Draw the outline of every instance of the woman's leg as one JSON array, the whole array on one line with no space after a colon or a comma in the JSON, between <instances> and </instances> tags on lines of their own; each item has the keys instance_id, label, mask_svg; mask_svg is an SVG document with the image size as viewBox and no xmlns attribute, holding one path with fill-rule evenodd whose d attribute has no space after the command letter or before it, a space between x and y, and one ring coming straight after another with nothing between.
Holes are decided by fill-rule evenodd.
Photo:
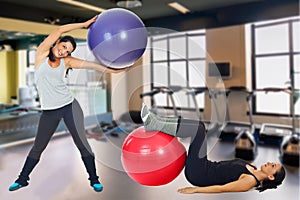
<instances>
[{"instance_id":1,"label":"woman's leg","mask_svg":"<svg viewBox=\"0 0 300 200\"><path fill-rule=\"evenodd\" d=\"M152 113L148 111L145 104L141 112L141 116L144 122L146 121L145 130L155 130L163 132L177 137L184 138L191 137L190 147L189 145L188 155L185 166L185 176L191 183L195 185L200 185L198 180L204 177L207 167L208 160L207 159L206 132L204 124L202 122L193 120L178 118L165 118L159 117Z\"/></svg>"},{"instance_id":2,"label":"woman's leg","mask_svg":"<svg viewBox=\"0 0 300 200\"><path fill-rule=\"evenodd\" d=\"M207 152L206 151L206 133L204 124L200 121L193 120L187 119L183 119L179 117L160 117L149 111L146 105L144 103L141 113L141 117L144 122L144 126L147 131L154 131L152 130L160 131L173 136L183 138L191 137L191 143L189 149L189 156L193 157L196 156L197 158L202 157L200 158L206 157Z\"/></svg>"},{"instance_id":3,"label":"woman's leg","mask_svg":"<svg viewBox=\"0 0 300 200\"><path fill-rule=\"evenodd\" d=\"M69 130L75 144L80 152L80 153L82 157L86 157L92 155L94 155L85 135L84 121L84 117L83 112L79 104L75 99L73 103L67 106L63 117L65 123L68 129Z\"/></svg>"},{"instance_id":4,"label":"woman's leg","mask_svg":"<svg viewBox=\"0 0 300 200\"><path fill-rule=\"evenodd\" d=\"M47 111L43 111L43 112L40 118L36 137L35 138L34 144L32 148L29 153L28 157L30 157L34 159L40 159L42 153L45 149L46 148L60 121L62 116L60 114L59 110L51 110Z\"/></svg>"},{"instance_id":5,"label":"woman's leg","mask_svg":"<svg viewBox=\"0 0 300 200\"><path fill-rule=\"evenodd\" d=\"M193 157L197 159L202 158L207 156L206 145L206 132L204 124L200 121L185 119L180 118L178 121L177 131L176 133L176 137L184 138L188 137L192 138L190 143L188 157L194 158Z\"/></svg>"},{"instance_id":6,"label":"woman's leg","mask_svg":"<svg viewBox=\"0 0 300 200\"><path fill-rule=\"evenodd\" d=\"M161 117L149 111L149 110L145 104L144 103L141 112L141 117L144 123L144 128L145 126L146 131L160 131L173 136L184 138L189 137L193 140L196 135L198 130L203 124L202 122L194 120L183 119L180 117ZM205 136L205 132L204 130L204 134Z\"/></svg>"},{"instance_id":7,"label":"woman's leg","mask_svg":"<svg viewBox=\"0 0 300 200\"><path fill-rule=\"evenodd\" d=\"M146 105L147 104L143 104L141 112L141 116L143 123L144 121L144 126L147 132L148 131L160 131L168 134L174 136L176 136L177 127L179 118L175 117L168 118L164 117L160 117L157 115L149 111Z\"/></svg>"},{"instance_id":8,"label":"woman's leg","mask_svg":"<svg viewBox=\"0 0 300 200\"><path fill-rule=\"evenodd\" d=\"M27 157L22 169L18 178L9 188L10 191L13 191L19 189L19 188L27 186L29 183L28 184L29 176L30 174L39 161L39 160L28 157Z\"/></svg>"},{"instance_id":9,"label":"woman's leg","mask_svg":"<svg viewBox=\"0 0 300 200\"><path fill-rule=\"evenodd\" d=\"M89 175L90 184L94 189L96 191L101 191L103 188L98 179L99 178L96 173L95 158L90 146L85 135L84 122L84 118L82 110L79 104L75 99L72 104L68 107L65 115L64 116L64 121L70 132L72 136L73 140L80 152L82 157L83 162Z\"/></svg>"},{"instance_id":10,"label":"woman's leg","mask_svg":"<svg viewBox=\"0 0 300 200\"><path fill-rule=\"evenodd\" d=\"M49 142L52 136L55 131L60 120L60 119L55 111L43 111L43 112L40 118L36 136L34 144L30 151L28 155L21 171L19 177L15 182L15 183L10 186L9 190L12 191L28 185L29 176L32 171L39 161L41 155L44 150Z\"/></svg>"}]
</instances>

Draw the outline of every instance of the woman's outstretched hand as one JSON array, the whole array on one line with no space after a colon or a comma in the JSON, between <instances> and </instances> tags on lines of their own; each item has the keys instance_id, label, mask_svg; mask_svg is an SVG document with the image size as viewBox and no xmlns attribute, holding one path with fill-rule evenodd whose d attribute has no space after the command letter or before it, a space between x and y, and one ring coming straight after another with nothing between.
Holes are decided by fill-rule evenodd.
<instances>
[{"instance_id":1,"label":"woman's outstretched hand","mask_svg":"<svg viewBox=\"0 0 300 200\"><path fill-rule=\"evenodd\" d=\"M178 189L177 192L185 194L190 194L197 193L196 187L186 187L184 188Z\"/></svg>"},{"instance_id":2,"label":"woman's outstretched hand","mask_svg":"<svg viewBox=\"0 0 300 200\"><path fill-rule=\"evenodd\" d=\"M90 19L85 22L84 21L84 26L85 28L89 28L97 19L98 15L94 16L94 17Z\"/></svg>"}]
</instances>

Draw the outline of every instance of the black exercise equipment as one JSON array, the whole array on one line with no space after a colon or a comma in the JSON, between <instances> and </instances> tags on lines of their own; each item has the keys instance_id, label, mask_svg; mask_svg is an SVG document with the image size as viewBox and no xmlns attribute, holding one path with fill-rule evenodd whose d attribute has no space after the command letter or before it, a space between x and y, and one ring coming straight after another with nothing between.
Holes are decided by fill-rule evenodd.
<instances>
[{"instance_id":1,"label":"black exercise equipment","mask_svg":"<svg viewBox=\"0 0 300 200\"><path fill-rule=\"evenodd\" d=\"M249 120L250 124L249 124L251 128L249 130L245 129L241 130L239 134L236 137L234 141L235 145L235 157L240 158L246 160L254 160L257 154L257 143L255 139L254 134L255 129L253 124L252 113L252 109L250 100L252 100L254 93L249 91L246 91L247 95L246 99L248 104L249 114ZM238 90L243 89L241 90L245 90L245 88L238 88Z\"/></svg>"},{"instance_id":2,"label":"black exercise equipment","mask_svg":"<svg viewBox=\"0 0 300 200\"><path fill-rule=\"evenodd\" d=\"M141 118L140 110L129 110L128 112L121 115L119 119L121 121L133 123L138 124L142 124L143 122Z\"/></svg>"},{"instance_id":3,"label":"black exercise equipment","mask_svg":"<svg viewBox=\"0 0 300 200\"><path fill-rule=\"evenodd\" d=\"M253 93L242 86L234 86L229 88L226 92L226 96L227 98L226 102L227 106L226 105L227 113L227 121L221 128L221 130L220 139L225 140L229 140L233 141L236 137L241 131L247 131L251 133L252 134L254 134L254 130L255 130L253 125L252 112L251 103L250 101L252 98ZM247 122L231 121L230 117L229 108L229 102L228 98L231 92L239 92L244 93L247 95L246 100L248 105L249 113L249 122Z\"/></svg>"},{"instance_id":4,"label":"black exercise equipment","mask_svg":"<svg viewBox=\"0 0 300 200\"><path fill-rule=\"evenodd\" d=\"M291 89L290 97L291 104L292 124L292 134L284 137L280 147L280 155L281 161L285 164L299 167L300 147L300 135L299 130L296 130L296 120L295 109L295 105L299 98L299 90L296 91L293 86Z\"/></svg>"},{"instance_id":5,"label":"black exercise equipment","mask_svg":"<svg viewBox=\"0 0 300 200\"><path fill-rule=\"evenodd\" d=\"M105 140L106 138L105 134L106 135L109 135L114 137L118 137L119 136L118 132L119 127L117 123L114 121L111 122L101 121L98 125L91 127L85 130L86 135L88 138L92 138L98 140Z\"/></svg>"},{"instance_id":6,"label":"black exercise equipment","mask_svg":"<svg viewBox=\"0 0 300 200\"><path fill-rule=\"evenodd\" d=\"M291 126L278 124L268 123L263 123L260 129L259 134L259 142L267 144L280 145L280 144L285 136L289 136L292 135L293 129L293 127ZM258 92L265 92L266 94L272 92L284 92L290 94L290 89L288 88L281 88L269 87L265 87L267 88L257 89L255 90L256 94Z\"/></svg>"},{"instance_id":7,"label":"black exercise equipment","mask_svg":"<svg viewBox=\"0 0 300 200\"><path fill-rule=\"evenodd\" d=\"M124 113L116 120L112 121L114 124L118 124L117 125L122 132L128 134L130 133L137 128L143 125L143 122L141 118L140 110L129 110L128 112ZM115 131L118 132L119 130Z\"/></svg>"},{"instance_id":8,"label":"black exercise equipment","mask_svg":"<svg viewBox=\"0 0 300 200\"><path fill-rule=\"evenodd\" d=\"M281 161L285 164L299 167L299 160L300 144L299 139L300 141L299 133L295 133L290 136L285 136L282 142L280 150L280 155Z\"/></svg>"},{"instance_id":9,"label":"black exercise equipment","mask_svg":"<svg viewBox=\"0 0 300 200\"><path fill-rule=\"evenodd\" d=\"M257 154L257 144L255 140L254 135L247 130L242 130L237 136L235 139L235 157L240 158L246 160L254 160Z\"/></svg>"}]
</instances>

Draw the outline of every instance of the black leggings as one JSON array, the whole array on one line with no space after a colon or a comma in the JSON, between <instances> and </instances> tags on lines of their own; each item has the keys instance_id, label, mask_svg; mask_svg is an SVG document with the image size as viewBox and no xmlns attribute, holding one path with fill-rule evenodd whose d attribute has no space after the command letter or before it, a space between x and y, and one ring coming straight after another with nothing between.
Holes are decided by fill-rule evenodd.
<instances>
[{"instance_id":1,"label":"black leggings","mask_svg":"<svg viewBox=\"0 0 300 200\"><path fill-rule=\"evenodd\" d=\"M76 99L73 102L61 108L56 109L52 110L44 110L41 115L39 122L37 133L34 144L32 148L29 153L28 157L38 160L41 156L42 153L48 144L59 123L61 119L63 119L76 145L80 152L82 157L93 156L92 151L85 136L84 122L84 118L82 110Z\"/></svg>"},{"instance_id":2,"label":"black leggings","mask_svg":"<svg viewBox=\"0 0 300 200\"><path fill-rule=\"evenodd\" d=\"M193 120L179 118L176 136L183 138L191 137L191 143L189 147L188 154L186 161L185 168L185 174L186 178L191 184L199 186L205 185L209 179L209 175L207 174L207 170L211 162L207 158L206 130L204 125L202 122Z\"/></svg>"}]
</instances>

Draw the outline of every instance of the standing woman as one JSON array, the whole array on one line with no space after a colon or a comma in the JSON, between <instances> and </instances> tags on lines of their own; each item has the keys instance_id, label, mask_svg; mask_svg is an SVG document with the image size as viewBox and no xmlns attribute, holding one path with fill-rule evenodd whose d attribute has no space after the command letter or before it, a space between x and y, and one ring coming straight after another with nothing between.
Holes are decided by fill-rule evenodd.
<instances>
[{"instance_id":1,"label":"standing woman","mask_svg":"<svg viewBox=\"0 0 300 200\"><path fill-rule=\"evenodd\" d=\"M187 194L194 193L211 193L234 192L243 192L255 189L261 192L267 189L274 189L281 184L285 177L285 171L283 166L279 163L274 163L268 162L259 169L255 166L241 159L226 160L217 162L208 160L206 149L206 133L204 125L201 121L179 118L162 118L149 111L144 104L141 113L141 117L144 123L144 126L147 131L160 131L173 136L182 138L191 137L191 143L189 147L188 154L185 165L185 178L195 187L188 187L177 190L178 192Z\"/></svg>"},{"instance_id":2,"label":"standing woman","mask_svg":"<svg viewBox=\"0 0 300 200\"><path fill-rule=\"evenodd\" d=\"M117 70L106 68L96 63L86 61L72 57L71 54L76 48L76 44L74 38L70 36L65 36L61 37L63 34L72 30L83 28L87 28L96 21L97 15L91 19L82 23L74 23L60 26L47 37L37 48L35 62L35 79L39 95L42 112L40 119L34 144L28 155L18 178L9 188L10 192L28 185L29 176L32 171L39 161L42 153L49 142L61 119L63 119L81 155L84 164L88 173L91 187L97 192L103 191L103 187L99 180L96 171L94 155L85 136L84 125L84 118L82 110L76 99L72 96L63 79L66 70L73 68L95 69L99 71L110 73L116 73L124 70Z\"/></svg>"}]
</instances>

